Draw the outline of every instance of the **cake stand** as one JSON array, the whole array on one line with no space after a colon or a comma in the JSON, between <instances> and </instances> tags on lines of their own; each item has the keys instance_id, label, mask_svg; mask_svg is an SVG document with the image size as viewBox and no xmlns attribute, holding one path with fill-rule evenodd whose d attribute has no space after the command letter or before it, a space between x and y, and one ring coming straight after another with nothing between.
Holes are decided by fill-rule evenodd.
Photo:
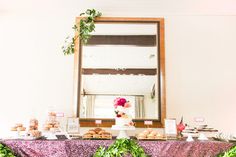
<instances>
[{"instance_id":1,"label":"cake stand","mask_svg":"<svg viewBox=\"0 0 236 157\"><path fill-rule=\"evenodd\" d=\"M112 125L112 128L110 129L114 130L118 130L119 132L119 136L118 134L117 139L126 138L126 139L130 139L130 137L128 136L126 131L133 130L135 130L135 127L133 126L122 126Z\"/></svg>"}]
</instances>

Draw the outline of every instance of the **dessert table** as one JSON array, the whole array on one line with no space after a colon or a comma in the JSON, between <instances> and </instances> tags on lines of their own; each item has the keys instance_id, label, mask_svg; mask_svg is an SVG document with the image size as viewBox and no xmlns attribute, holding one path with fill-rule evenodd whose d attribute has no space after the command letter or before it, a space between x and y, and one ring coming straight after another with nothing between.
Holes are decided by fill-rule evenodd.
<instances>
[{"instance_id":1,"label":"dessert table","mask_svg":"<svg viewBox=\"0 0 236 157\"><path fill-rule=\"evenodd\" d=\"M22 157L91 157L99 146L104 146L108 147L110 145L115 141L112 140L4 140L0 142L6 145L13 150L13 152ZM180 141L139 141L138 143L143 147L146 153L153 157L213 157L220 153L225 151L234 145L231 143L215 141L196 141L192 142Z\"/></svg>"}]
</instances>

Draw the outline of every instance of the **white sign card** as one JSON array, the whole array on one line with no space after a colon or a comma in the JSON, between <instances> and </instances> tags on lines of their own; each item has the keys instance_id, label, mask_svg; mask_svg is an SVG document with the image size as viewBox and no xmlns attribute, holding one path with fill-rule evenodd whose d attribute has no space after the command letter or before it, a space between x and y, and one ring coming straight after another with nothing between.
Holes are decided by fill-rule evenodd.
<instances>
[{"instance_id":1,"label":"white sign card","mask_svg":"<svg viewBox=\"0 0 236 157\"><path fill-rule=\"evenodd\" d=\"M165 134L168 136L176 136L177 135L176 120L177 119L165 119Z\"/></svg>"},{"instance_id":2,"label":"white sign card","mask_svg":"<svg viewBox=\"0 0 236 157\"><path fill-rule=\"evenodd\" d=\"M79 131L79 118L75 118L71 117L72 118L68 118L67 123L67 132L70 133L78 133Z\"/></svg>"},{"instance_id":3,"label":"white sign card","mask_svg":"<svg viewBox=\"0 0 236 157\"><path fill-rule=\"evenodd\" d=\"M194 121L200 123L205 121L205 118L203 117L194 117Z\"/></svg>"},{"instance_id":4,"label":"white sign card","mask_svg":"<svg viewBox=\"0 0 236 157\"><path fill-rule=\"evenodd\" d=\"M102 120L95 120L95 124L98 124L96 125L101 124L102 124Z\"/></svg>"},{"instance_id":5,"label":"white sign card","mask_svg":"<svg viewBox=\"0 0 236 157\"><path fill-rule=\"evenodd\" d=\"M149 120L145 121L144 120L144 125L153 125L153 121Z\"/></svg>"}]
</instances>

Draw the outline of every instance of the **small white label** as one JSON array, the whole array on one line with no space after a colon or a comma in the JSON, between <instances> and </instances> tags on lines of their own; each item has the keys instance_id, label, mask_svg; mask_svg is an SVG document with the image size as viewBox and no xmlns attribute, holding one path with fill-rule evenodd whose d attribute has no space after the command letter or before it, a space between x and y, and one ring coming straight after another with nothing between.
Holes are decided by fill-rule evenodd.
<instances>
[{"instance_id":1,"label":"small white label","mask_svg":"<svg viewBox=\"0 0 236 157\"><path fill-rule=\"evenodd\" d=\"M195 117L194 120L196 122L204 122L205 120L205 118L203 117Z\"/></svg>"},{"instance_id":2,"label":"small white label","mask_svg":"<svg viewBox=\"0 0 236 157\"><path fill-rule=\"evenodd\" d=\"M147 125L153 125L153 121L144 121L144 124Z\"/></svg>"},{"instance_id":3,"label":"small white label","mask_svg":"<svg viewBox=\"0 0 236 157\"><path fill-rule=\"evenodd\" d=\"M64 113L62 112L57 112L56 115L56 117L64 117Z\"/></svg>"},{"instance_id":4,"label":"small white label","mask_svg":"<svg viewBox=\"0 0 236 157\"><path fill-rule=\"evenodd\" d=\"M95 120L95 124L102 124L102 120Z\"/></svg>"}]
</instances>

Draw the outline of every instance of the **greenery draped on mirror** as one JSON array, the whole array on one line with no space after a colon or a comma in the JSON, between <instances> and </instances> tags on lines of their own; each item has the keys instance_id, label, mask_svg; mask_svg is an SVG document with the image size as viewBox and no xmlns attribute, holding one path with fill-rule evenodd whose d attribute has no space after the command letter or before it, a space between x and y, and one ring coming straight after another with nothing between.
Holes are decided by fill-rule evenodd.
<instances>
[{"instance_id":1,"label":"greenery draped on mirror","mask_svg":"<svg viewBox=\"0 0 236 157\"><path fill-rule=\"evenodd\" d=\"M100 17L95 19L96 31L91 33L91 37L86 45L82 45L80 40L75 40L75 57L74 80L74 103L77 107L77 115L80 119L81 126L96 126L94 122L97 118L102 120L101 126L110 127L114 122L114 117L113 100L117 97L124 97L132 103L131 114L137 127L144 127L144 121L151 120L154 126L162 127L166 112L165 109L165 70L164 63L165 59L164 52L164 18L122 18ZM78 17L76 22L79 23L83 17Z\"/></svg>"}]
</instances>

